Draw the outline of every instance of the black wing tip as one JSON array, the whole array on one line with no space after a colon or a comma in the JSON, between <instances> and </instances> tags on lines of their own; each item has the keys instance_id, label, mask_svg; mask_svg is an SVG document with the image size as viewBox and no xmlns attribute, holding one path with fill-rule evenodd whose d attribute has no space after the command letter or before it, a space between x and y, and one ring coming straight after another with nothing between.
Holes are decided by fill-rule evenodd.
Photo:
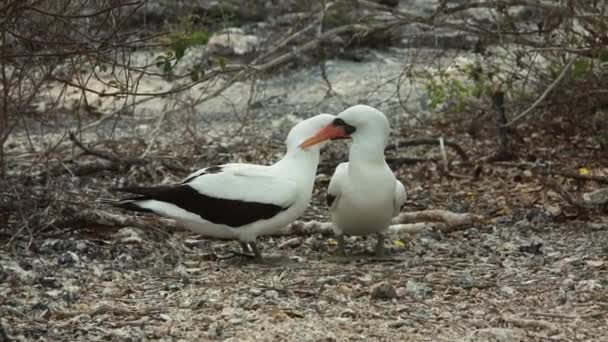
<instances>
[{"instance_id":1,"label":"black wing tip","mask_svg":"<svg viewBox=\"0 0 608 342\"><path fill-rule=\"evenodd\" d=\"M129 193L138 194L145 191L149 191L155 188L151 187L124 187L122 188L108 188L108 191L112 192Z\"/></svg>"},{"instance_id":2,"label":"black wing tip","mask_svg":"<svg viewBox=\"0 0 608 342\"><path fill-rule=\"evenodd\" d=\"M214 174L222 172L224 168L223 165L214 165L216 166L211 166L198 171L196 171L201 173L199 173L187 178L182 181L181 184L186 184L190 182L199 177L209 174Z\"/></svg>"},{"instance_id":3,"label":"black wing tip","mask_svg":"<svg viewBox=\"0 0 608 342\"><path fill-rule=\"evenodd\" d=\"M113 205L115 206L124 209L132 211L147 213L153 213L155 212L149 209L140 207L136 202L132 201L124 201L122 202L118 202Z\"/></svg>"},{"instance_id":4,"label":"black wing tip","mask_svg":"<svg viewBox=\"0 0 608 342\"><path fill-rule=\"evenodd\" d=\"M123 200L130 199L154 199L159 196L163 196L161 195L166 192L180 187L189 186L180 184L178 185L163 185L152 187L134 187L112 188L108 189L109 191L125 193L129 193L141 196L141 198L137 196L133 198L126 198Z\"/></svg>"},{"instance_id":5,"label":"black wing tip","mask_svg":"<svg viewBox=\"0 0 608 342\"><path fill-rule=\"evenodd\" d=\"M149 213L153 213L153 211L149 209L141 207L137 204L137 200L138 201L147 199L144 197L133 197L117 200L100 199L98 202L111 205L115 207L132 211Z\"/></svg>"}]
</instances>

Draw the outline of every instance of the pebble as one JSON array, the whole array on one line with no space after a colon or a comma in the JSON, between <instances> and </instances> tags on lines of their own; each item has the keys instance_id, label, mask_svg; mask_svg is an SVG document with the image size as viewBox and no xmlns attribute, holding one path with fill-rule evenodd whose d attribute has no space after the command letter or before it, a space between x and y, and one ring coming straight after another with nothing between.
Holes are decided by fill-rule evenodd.
<instances>
[{"instance_id":1,"label":"pebble","mask_svg":"<svg viewBox=\"0 0 608 342\"><path fill-rule=\"evenodd\" d=\"M463 236L468 239L472 239L477 238L480 236L480 232L479 229L475 228L469 228L463 232Z\"/></svg>"},{"instance_id":2,"label":"pebble","mask_svg":"<svg viewBox=\"0 0 608 342\"><path fill-rule=\"evenodd\" d=\"M579 282L576 286L576 288L580 291L592 291L603 288L602 284L597 280L595 279L590 279L588 280L583 280Z\"/></svg>"},{"instance_id":3,"label":"pebble","mask_svg":"<svg viewBox=\"0 0 608 342\"><path fill-rule=\"evenodd\" d=\"M119 230L114 236L114 237L119 239L120 242L124 244L139 244L143 243L143 239L140 237L144 233L139 229L131 227L126 227Z\"/></svg>"},{"instance_id":4,"label":"pebble","mask_svg":"<svg viewBox=\"0 0 608 342\"><path fill-rule=\"evenodd\" d=\"M330 276L328 277L320 277L318 280L318 282L322 284L333 285L337 285L339 282L337 278L335 277Z\"/></svg>"},{"instance_id":5,"label":"pebble","mask_svg":"<svg viewBox=\"0 0 608 342\"><path fill-rule=\"evenodd\" d=\"M224 307L221 312L220 315L223 317L230 318L237 315L238 312L236 308L230 307Z\"/></svg>"},{"instance_id":6,"label":"pebble","mask_svg":"<svg viewBox=\"0 0 608 342\"><path fill-rule=\"evenodd\" d=\"M552 216L549 211L548 211L543 208L539 208L536 207L529 209L526 214L526 219L530 222L534 224L543 223L548 223L552 221Z\"/></svg>"},{"instance_id":7,"label":"pebble","mask_svg":"<svg viewBox=\"0 0 608 342\"><path fill-rule=\"evenodd\" d=\"M207 330L207 336L210 338L220 338L223 333L223 328L220 324L219 322L212 322L209 326Z\"/></svg>"},{"instance_id":8,"label":"pebble","mask_svg":"<svg viewBox=\"0 0 608 342\"><path fill-rule=\"evenodd\" d=\"M166 322L172 322L173 320L169 315L165 314L162 314L162 312L159 316L160 319Z\"/></svg>"},{"instance_id":9,"label":"pebble","mask_svg":"<svg viewBox=\"0 0 608 342\"><path fill-rule=\"evenodd\" d=\"M467 272L462 272L457 275L457 285L462 288L467 289L469 289L475 286L476 282L476 281L472 274Z\"/></svg>"},{"instance_id":10,"label":"pebble","mask_svg":"<svg viewBox=\"0 0 608 342\"><path fill-rule=\"evenodd\" d=\"M261 289L257 288L251 288L249 291L250 294L254 296L258 296L262 294L263 293Z\"/></svg>"},{"instance_id":11,"label":"pebble","mask_svg":"<svg viewBox=\"0 0 608 342\"><path fill-rule=\"evenodd\" d=\"M376 284L372 287L371 294L371 298L373 299L388 300L397 297L397 293L394 287L388 282L384 282Z\"/></svg>"},{"instance_id":12,"label":"pebble","mask_svg":"<svg viewBox=\"0 0 608 342\"><path fill-rule=\"evenodd\" d=\"M279 293L277 291L273 290L269 290L264 293L265 297L271 299L275 299L275 300L279 298Z\"/></svg>"},{"instance_id":13,"label":"pebble","mask_svg":"<svg viewBox=\"0 0 608 342\"><path fill-rule=\"evenodd\" d=\"M406 289L409 293L415 297L423 298L426 297L430 296L432 293L432 288L426 284L424 283L419 283L415 281L410 279L411 280L408 280L406 285Z\"/></svg>"},{"instance_id":14,"label":"pebble","mask_svg":"<svg viewBox=\"0 0 608 342\"><path fill-rule=\"evenodd\" d=\"M574 290L575 286L575 283L573 279L571 278L567 278L563 280L561 286L562 289L567 291Z\"/></svg>"},{"instance_id":15,"label":"pebble","mask_svg":"<svg viewBox=\"0 0 608 342\"><path fill-rule=\"evenodd\" d=\"M344 317L357 318L357 313L353 310L349 308L348 308L344 310L339 314L340 317Z\"/></svg>"},{"instance_id":16,"label":"pebble","mask_svg":"<svg viewBox=\"0 0 608 342\"><path fill-rule=\"evenodd\" d=\"M510 297L514 296L517 292L517 290L512 287L508 286L501 286L499 289L500 292Z\"/></svg>"},{"instance_id":17,"label":"pebble","mask_svg":"<svg viewBox=\"0 0 608 342\"><path fill-rule=\"evenodd\" d=\"M56 289L61 287L62 286L58 283L56 278L52 276L43 276L38 279L39 284L40 284L45 287Z\"/></svg>"},{"instance_id":18,"label":"pebble","mask_svg":"<svg viewBox=\"0 0 608 342\"><path fill-rule=\"evenodd\" d=\"M521 330L502 328L488 328L484 329L480 329L474 332L473 333L476 338L469 341L492 341L501 342L520 341L525 336L523 331Z\"/></svg>"},{"instance_id":19,"label":"pebble","mask_svg":"<svg viewBox=\"0 0 608 342\"><path fill-rule=\"evenodd\" d=\"M58 263L61 265L72 265L77 263L80 261L78 255L73 252L69 251L67 251L59 256L58 259Z\"/></svg>"},{"instance_id":20,"label":"pebble","mask_svg":"<svg viewBox=\"0 0 608 342\"><path fill-rule=\"evenodd\" d=\"M391 328L400 328L406 325L407 325L407 321L403 320L399 320L395 321L388 323L388 326Z\"/></svg>"}]
</instances>

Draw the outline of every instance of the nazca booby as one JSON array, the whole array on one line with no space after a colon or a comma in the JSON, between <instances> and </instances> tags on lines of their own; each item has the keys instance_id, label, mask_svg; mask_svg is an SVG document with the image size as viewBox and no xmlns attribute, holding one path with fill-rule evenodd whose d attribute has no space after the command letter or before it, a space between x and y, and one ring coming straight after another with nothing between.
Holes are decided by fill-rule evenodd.
<instances>
[{"instance_id":1,"label":"nazca booby","mask_svg":"<svg viewBox=\"0 0 608 342\"><path fill-rule=\"evenodd\" d=\"M365 235L376 233L378 240L375 251L377 256L384 256L384 246L385 234L394 216L398 215L401 207L406 201L405 187L395 176L385 160L384 151L388 142L390 130L389 123L385 115L375 108L365 105L355 105L338 114L334 120L300 145L308 148L331 139L352 137L349 153L349 161L338 165L331 179L327 192L327 202L331 216L332 226L338 242L338 253L345 256L344 235Z\"/></svg>"},{"instance_id":2,"label":"nazca booby","mask_svg":"<svg viewBox=\"0 0 608 342\"><path fill-rule=\"evenodd\" d=\"M262 258L256 244L256 237L276 233L302 215L308 206L312 195L316 172L320 157L320 145L303 148L299 146L305 139L332 122L336 116L328 114L320 114L296 124L290 131L285 141L287 150L282 159L270 166L249 164L233 163L207 167L192 173L179 184L150 187L127 187L112 190L134 194L135 195L110 203L114 205L129 210L151 212L174 219L192 231L214 238L239 240L245 253L252 253L258 259Z\"/></svg>"}]
</instances>

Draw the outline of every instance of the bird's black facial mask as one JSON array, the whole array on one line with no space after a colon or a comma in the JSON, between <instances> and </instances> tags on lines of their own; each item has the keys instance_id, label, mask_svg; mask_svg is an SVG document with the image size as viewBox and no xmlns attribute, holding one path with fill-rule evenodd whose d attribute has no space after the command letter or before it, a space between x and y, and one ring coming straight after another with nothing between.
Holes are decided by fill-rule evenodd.
<instances>
[{"instance_id":1,"label":"bird's black facial mask","mask_svg":"<svg viewBox=\"0 0 608 342\"><path fill-rule=\"evenodd\" d=\"M335 140L352 139L350 135L351 135L356 131L355 127L348 124L343 120L341 118L337 118L333 120L332 125L338 127L342 127L348 136L343 136L335 137L331 138L331 140Z\"/></svg>"}]
</instances>

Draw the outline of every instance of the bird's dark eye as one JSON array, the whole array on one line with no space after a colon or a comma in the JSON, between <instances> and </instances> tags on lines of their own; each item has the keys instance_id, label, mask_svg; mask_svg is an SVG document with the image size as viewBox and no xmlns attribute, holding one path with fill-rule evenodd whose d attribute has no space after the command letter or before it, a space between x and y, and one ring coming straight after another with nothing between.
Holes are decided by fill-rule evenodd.
<instances>
[{"instance_id":1,"label":"bird's dark eye","mask_svg":"<svg viewBox=\"0 0 608 342\"><path fill-rule=\"evenodd\" d=\"M340 118L336 118L335 120L334 118L333 125L336 126L344 126L347 124Z\"/></svg>"},{"instance_id":2,"label":"bird's dark eye","mask_svg":"<svg viewBox=\"0 0 608 342\"><path fill-rule=\"evenodd\" d=\"M354 126L347 124L344 120L340 118L335 118L332 124L335 126L338 126L343 127L345 132L349 135L353 134L356 130L356 129Z\"/></svg>"}]
</instances>

